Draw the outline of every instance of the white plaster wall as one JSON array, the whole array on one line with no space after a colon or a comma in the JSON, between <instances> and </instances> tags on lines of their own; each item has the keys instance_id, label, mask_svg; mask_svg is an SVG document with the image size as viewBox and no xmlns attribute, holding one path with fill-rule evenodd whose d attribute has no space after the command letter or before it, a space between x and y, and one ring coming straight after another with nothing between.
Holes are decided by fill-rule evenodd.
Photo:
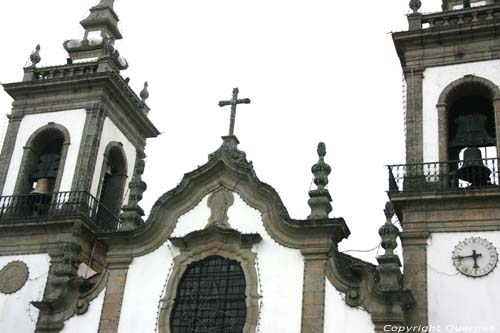
<instances>
[{"instance_id":1,"label":"white plaster wall","mask_svg":"<svg viewBox=\"0 0 500 333\"><path fill-rule=\"evenodd\" d=\"M237 193L234 193L234 204L228 209L228 223L235 229L243 233L259 233L263 240L252 249L257 253L258 267L258 272L260 276L261 310L259 322L260 333L292 333L301 331L303 276L304 266L303 257L299 250L290 249L280 245L274 241L264 228L260 212L246 204Z\"/></svg>"},{"instance_id":2,"label":"white plaster wall","mask_svg":"<svg viewBox=\"0 0 500 333\"><path fill-rule=\"evenodd\" d=\"M352 333L366 333L375 332L375 327L368 312L361 308L353 308L347 305L344 300L344 294L340 293L326 278L325 285L325 306L324 329L325 333L347 332Z\"/></svg>"},{"instance_id":3,"label":"white plaster wall","mask_svg":"<svg viewBox=\"0 0 500 333\"><path fill-rule=\"evenodd\" d=\"M123 203L126 203L128 196L128 184L132 177L135 165L136 155L136 150L133 145L110 119L107 117L104 122L103 127L96 163L91 189L91 194L97 197L97 193L103 164L104 153L108 144L113 141L120 142L123 144L123 149L126 156L127 164L127 177L124 194Z\"/></svg>"},{"instance_id":4,"label":"white plaster wall","mask_svg":"<svg viewBox=\"0 0 500 333\"><path fill-rule=\"evenodd\" d=\"M467 75L473 75L487 79L498 85L500 82L500 60L487 61L446 66L429 68L425 69L423 83L423 144L424 162L435 162L439 160L438 127L438 117L436 105L440 95L447 85Z\"/></svg>"},{"instance_id":5,"label":"white plaster wall","mask_svg":"<svg viewBox=\"0 0 500 333\"><path fill-rule=\"evenodd\" d=\"M31 301L38 301L42 300L48 274L50 259L47 254L36 254L34 255L6 256L0 257L0 269L10 262L17 260L22 261L29 267L29 275L28 279L23 287L15 293L7 295L0 293L0 332L5 333L21 333L34 332L39 312L35 307L30 304Z\"/></svg>"},{"instance_id":6,"label":"white plaster wall","mask_svg":"<svg viewBox=\"0 0 500 333\"><path fill-rule=\"evenodd\" d=\"M428 285L428 312L430 325L440 325L444 331L448 324L465 327L494 327L488 332L500 332L500 317L498 313L500 306L500 297L497 289L500 284L500 268L496 267L489 275L479 278L473 278L467 277L458 272L452 262L452 251L459 241L472 237L482 237L493 243L496 248L500 249L500 231L490 232L444 233L433 233L430 238L427 250L427 259L428 267L427 271Z\"/></svg>"},{"instance_id":7,"label":"white plaster wall","mask_svg":"<svg viewBox=\"0 0 500 333\"><path fill-rule=\"evenodd\" d=\"M208 196L205 196L194 208L180 217L177 222L173 232L172 233L172 237L182 237L193 231L198 230L204 229L208 222L211 213L210 209L207 204L208 202Z\"/></svg>"},{"instance_id":8,"label":"white plaster wall","mask_svg":"<svg viewBox=\"0 0 500 333\"><path fill-rule=\"evenodd\" d=\"M87 312L82 315L78 316L74 316L65 322L61 333L77 333L98 332L100 318L104 300L105 288L90 304Z\"/></svg>"},{"instance_id":9,"label":"white plaster wall","mask_svg":"<svg viewBox=\"0 0 500 333\"><path fill-rule=\"evenodd\" d=\"M167 242L156 250L144 256L140 257L134 259L129 268L127 275L126 283L118 330L119 333L148 333L155 332L157 320L159 302L162 295L167 276L170 270L173 260L173 256L177 255L177 251L172 253L167 244Z\"/></svg>"},{"instance_id":10,"label":"white plaster wall","mask_svg":"<svg viewBox=\"0 0 500 333\"><path fill-rule=\"evenodd\" d=\"M301 319L303 275L304 263L300 251L286 248L273 241L264 228L260 213L246 204L238 194L234 193L235 201L228 211L228 222L235 229L243 233L259 233L263 239L253 250L257 253L258 263L258 269L261 281L260 291L262 295L262 311L259 323L261 333L287 333L300 332ZM158 307L165 283L173 259L180 251L168 242L157 250L142 257L135 258L131 265L128 273L118 333L139 332L153 332L157 321ZM203 229L208 222L210 211L207 205L208 195L192 210L180 217L172 235L176 237L181 237L193 231Z\"/></svg>"},{"instance_id":11,"label":"white plaster wall","mask_svg":"<svg viewBox=\"0 0 500 333\"><path fill-rule=\"evenodd\" d=\"M83 109L72 110L39 114L27 115L22 119L16 141L5 184L2 195L9 195L13 194L24 151L23 147L26 145L28 139L35 131L51 122L64 126L70 132L70 144L69 146L60 187L60 191L69 191L71 187L83 131L86 115L86 111Z\"/></svg>"}]
</instances>

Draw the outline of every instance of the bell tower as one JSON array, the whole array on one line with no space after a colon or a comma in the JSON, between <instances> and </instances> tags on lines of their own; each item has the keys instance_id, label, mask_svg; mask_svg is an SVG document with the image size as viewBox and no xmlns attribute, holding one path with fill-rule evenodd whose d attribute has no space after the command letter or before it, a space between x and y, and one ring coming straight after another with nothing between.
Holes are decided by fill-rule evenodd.
<instances>
[{"instance_id":1,"label":"bell tower","mask_svg":"<svg viewBox=\"0 0 500 333\"><path fill-rule=\"evenodd\" d=\"M500 300L491 296L491 288L500 282L500 269L496 268L498 254L496 249L500 247L500 193L498 169L498 150L500 143L500 42L497 28L500 23L500 2L493 0L442 0L441 12L421 14L421 0L410 0L409 29L392 35L405 77L406 87L405 131L406 135L406 164L389 166L389 197L402 224L402 238L405 268L405 286L413 291L416 299L416 306L408 312L408 322L412 325L431 325L445 327L451 325L500 330L500 323L494 311L500 307Z\"/></svg>"},{"instance_id":2,"label":"bell tower","mask_svg":"<svg viewBox=\"0 0 500 333\"><path fill-rule=\"evenodd\" d=\"M14 100L6 137L0 158L0 189L2 196L55 193L84 192L104 203L112 215L119 216L122 206L127 203L129 183L134 176L137 162L145 157L144 150L146 139L157 136L159 132L147 117L149 110L145 100L148 96L146 83L139 97L128 85L128 80L121 77L121 71L127 69L128 64L114 44L123 37L118 28L118 17L114 9L114 0L102 0L92 7L88 16L80 22L84 30L83 38L67 40L63 45L68 54L66 64L47 67L38 67L44 50L38 45L30 57L31 66L25 68L22 82L4 84L4 89Z\"/></svg>"},{"instance_id":3,"label":"bell tower","mask_svg":"<svg viewBox=\"0 0 500 333\"><path fill-rule=\"evenodd\" d=\"M129 65L117 49L116 42L122 38L113 0L101 0L80 23L84 30L83 37L63 42L68 57L65 64L46 67L38 66L43 56L43 47L37 46L30 57L31 65L25 68L22 81L2 85L13 100L6 136L0 156L0 259L17 267L24 268L27 277L35 267L42 270L44 278L26 288L26 298L23 302L1 299L16 313L14 325L21 321L26 332L60 332L69 318L87 312L90 299L99 293L102 281L110 264L106 258L108 246L103 237L121 238L121 234L142 224L143 211L138 204L147 185L140 179L144 169L146 139L156 137L160 133L148 118L149 106L145 103L149 95L146 84L138 96L121 74ZM3 313L3 319L8 321L9 314ZM29 305L28 316L22 313Z\"/></svg>"}]
</instances>

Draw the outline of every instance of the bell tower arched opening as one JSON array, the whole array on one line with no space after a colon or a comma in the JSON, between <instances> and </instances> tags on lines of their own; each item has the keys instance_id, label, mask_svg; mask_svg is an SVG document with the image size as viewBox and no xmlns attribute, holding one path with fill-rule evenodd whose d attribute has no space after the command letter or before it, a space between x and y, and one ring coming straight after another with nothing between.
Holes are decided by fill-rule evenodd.
<instances>
[{"instance_id":1,"label":"bell tower arched opening","mask_svg":"<svg viewBox=\"0 0 500 333\"><path fill-rule=\"evenodd\" d=\"M123 200L126 179L127 177L127 160L121 144L117 142L111 142L106 149L102 169L99 195L99 199L104 206L107 209L116 216L119 215Z\"/></svg>"},{"instance_id":2,"label":"bell tower arched opening","mask_svg":"<svg viewBox=\"0 0 500 333\"><path fill-rule=\"evenodd\" d=\"M62 126L55 124L49 124L36 131L28 140L25 147L20 169L15 188L15 194L26 194L33 191L41 193L50 193L57 192L60 186L67 149L69 142L69 132Z\"/></svg>"},{"instance_id":3,"label":"bell tower arched opening","mask_svg":"<svg viewBox=\"0 0 500 333\"><path fill-rule=\"evenodd\" d=\"M440 122L440 160L449 161L446 168L450 176L449 182L451 186L470 187L490 185L490 176L493 170L498 168L496 159L498 155L497 151L495 101L496 88L490 81L473 76L467 76L462 79L455 81L446 88L441 95L438 107L438 111Z\"/></svg>"},{"instance_id":4,"label":"bell tower arched opening","mask_svg":"<svg viewBox=\"0 0 500 333\"><path fill-rule=\"evenodd\" d=\"M459 85L450 92L446 99L446 103L447 115L446 119L447 131L447 160L451 161L463 159L464 151L468 148L474 147L480 149L483 158L493 157L497 157L496 147L495 118L493 98L491 90L487 87L477 82L467 82Z\"/></svg>"}]
</instances>

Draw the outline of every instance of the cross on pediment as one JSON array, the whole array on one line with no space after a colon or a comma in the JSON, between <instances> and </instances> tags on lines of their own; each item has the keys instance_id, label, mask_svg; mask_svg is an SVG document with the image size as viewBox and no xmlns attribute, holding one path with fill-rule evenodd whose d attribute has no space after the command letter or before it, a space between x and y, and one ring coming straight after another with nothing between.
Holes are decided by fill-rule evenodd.
<instances>
[{"instance_id":1,"label":"cross on pediment","mask_svg":"<svg viewBox=\"0 0 500 333\"><path fill-rule=\"evenodd\" d=\"M234 131L236 112L236 108L238 104L250 104L251 100L247 98L242 99L238 99L239 88L234 88L232 92L232 99L227 101L220 101L218 106L223 107L231 104L230 125L229 132L229 136L233 136L234 135Z\"/></svg>"}]
</instances>

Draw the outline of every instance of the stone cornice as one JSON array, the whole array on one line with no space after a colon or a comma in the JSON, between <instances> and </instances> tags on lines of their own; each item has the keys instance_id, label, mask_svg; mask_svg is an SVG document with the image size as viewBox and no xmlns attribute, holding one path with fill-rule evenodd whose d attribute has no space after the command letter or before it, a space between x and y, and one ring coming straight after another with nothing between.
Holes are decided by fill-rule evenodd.
<instances>
[{"instance_id":1,"label":"stone cornice","mask_svg":"<svg viewBox=\"0 0 500 333\"><path fill-rule=\"evenodd\" d=\"M13 113L16 113L20 107L23 113L30 113L30 108L36 113L35 107L41 107L43 110L43 104L52 105L57 104L74 103L75 98L83 102L88 101L89 106L92 98L97 99L105 92L113 97L120 106L125 116L141 130L142 134L146 137L156 137L159 132L143 111L144 104L140 99L125 82L121 76L113 71L107 71L92 73L32 80L13 83L3 84L4 89L11 97L15 99ZM62 72L67 66L60 66L58 67L52 67L45 70L54 72L58 70ZM51 96L51 99L41 99L46 96ZM91 90L96 88L100 89L96 91Z\"/></svg>"},{"instance_id":2,"label":"stone cornice","mask_svg":"<svg viewBox=\"0 0 500 333\"><path fill-rule=\"evenodd\" d=\"M457 24L442 25L424 29L418 29L393 33L392 36L395 47L403 68L407 66L413 66L430 67L489 60L500 58L498 42L494 42L497 40L497 27L500 21L497 17L491 19ZM466 52L459 57L456 55L463 50L457 50L453 46L459 45L463 46L468 43L476 45L483 41L487 43L484 50L475 46L468 47ZM424 18L433 20L432 15L442 15L442 13L437 14L425 15ZM429 51L435 48L435 52Z\"/></svg>"}]
</instances>

